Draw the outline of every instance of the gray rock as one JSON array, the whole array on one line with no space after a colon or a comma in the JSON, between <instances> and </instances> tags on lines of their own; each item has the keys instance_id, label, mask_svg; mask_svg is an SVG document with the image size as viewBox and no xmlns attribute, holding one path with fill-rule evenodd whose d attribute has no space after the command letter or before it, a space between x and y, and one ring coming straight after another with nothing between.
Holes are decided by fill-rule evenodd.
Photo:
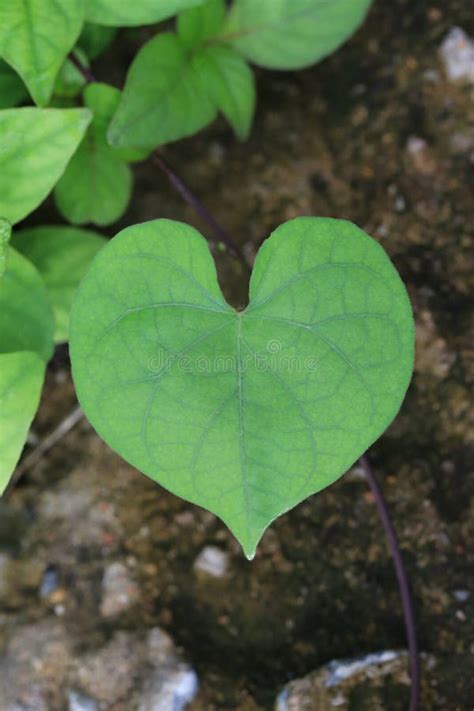
<instances>
[{"instance_id":1,"label":"gray rock","mask_svg":"<svg viewBox=\"0 0 474 711\"><path fill-rule=\"evenodd\" d=\"M69 711L98 711L98 705L95 700L80 693L75 691L70 691L68 695L68 707Z\"/></svg>"},{"instance_id":2,"label":"gray rock","mask_svg":"<svg viewBox=\"0 0 474 711\"><path fill-rule=\"evenodd\" d=\"M199 554L194 563L194 569L197 574L205 577L218 578L224 578L227 572L229 565L229 557L226 552L214 546L206 546Z\"/></svg>"},{"instance_id":3,"label":"gray rock","mask_svg":"<svg viewBox=\"0 0 474 711\"><path fill-rule=\"evenodd\" d=\"M110 618L117 616L131 607L138 602L140 595L138 586L132 579L126 566L119 562L108 564L105 570L102 583L103 595L101 605L101 613L103 617Z\"/></svg>"},{"instance_id":4,"label":"gray rock","mask_svg":"<svg viewBox=\"0 0 474 711\"><path fill-rule=\"evenodd\" d=\"M75 687L81 689L83 693L106 704L113 704L128 698L134 686L139 675L140 668L144 660L144 645L135 635L124 632L117 632L111 640L104 646L81 657L77 662L73 679Z\"/></svg>"},{"instance_id":5,"label":"gray rock","mask_svg":"<svg viewBox=\"0 0 474 711\"><path fill-rule=\"evenodd\" d=\"M143 680L136 704L137 711L182 711L194 698L198 690L198 678L196 672L187 664L181 660L170 636L159 628L154 628L149 633L147 643L147 654L149 669Z\"/></svg>"},{"instance_id":6,"label":"gray rock","mask_svg":"<svg viewBox=\"0 0 474 711\"><path fill-rule=\"evenodd\" d=\"M474 83L474 44L467 34L460 27L453 27L445 38L439 50L440 55L448 78L453 81L463 80L470 83Z\"/></svg>"},{"instance_id":7,"label":"gray rock","mask_svg":"<svg viewBox=\"0 0 474 711\"><path fill-rule=\"evenodd\" d=\"M67 636L62 626L55 620L46 620L41 623L23 626L16 629L8 641L0 666L0 689L1 711L48 711L53 708L61 708L63 701L62 689L71 664L71 659Z\"/></svg>"},{"instance_id":8,"label":"gray rock","mask_svg":"<svg viewBox=\"0 0 474 711\"><path fill-rule=\"evenodd\" d=\"M142 688L138 707L138 711L182 711L194 698L198 690L198 676L192 668L182 663L175 663L155 669L153 673L145 682Z\"/></svg>"},{"instance_id":9,"label":"gray rock","mask_svg":"<svg viewBox=\"0 0 474 711\"><path fill-rule=\"evenodd\" d=\"M352 659L333 661L305 677L289 683L278 696L275 706L275 711L333 711L335 707L342 711L369 711L384 707L383 687L385 683L401 687L400 695L405 694L408 700L409 680L407 667L408 663L407 652L387 650ZM430 658L424 659L427 668L435 662Z\"/></svg>"},{"instance_id":10,"label":"gray rock","mask_svg":"<svg viewBox=\"0 0 474 711\"><path fill-rule=\"evenodd\" d=\"M462 589L458 589L453 591L453 596L457 602L463 603L468 601L470 597L470 593L468 590Z\"/></svg>"}]
</instances>

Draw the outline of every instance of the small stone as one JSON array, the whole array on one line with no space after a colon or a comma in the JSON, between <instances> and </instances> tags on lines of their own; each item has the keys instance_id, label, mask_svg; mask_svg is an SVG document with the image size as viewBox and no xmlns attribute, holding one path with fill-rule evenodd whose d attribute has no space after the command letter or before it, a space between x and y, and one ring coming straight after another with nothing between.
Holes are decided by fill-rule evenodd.
<instances>
[{"instance_id":1,"label":"small stone","mask_svg":"<svg viewBox=\"0 0 474 711\"><path fill-rule=\"evenodd\" d=\"M474 44L467 34L460 27L453 27L445 38L439 50L440 55L443 62L448 79L453 81L462 80L466 81L470 83L474 83Z\"/></svg>"},{"instance_id":2,"label":"small stone","mask_svg":"<svg viewBox=\"0 0 474 711\"><path fill-rule=\"evenodd\" d=\"M143 679L136 703L132 706L139 711L181 711L193 700L198 690L198 678L196 673L190 666L180 659L173 641L170 636L159 627L155 627L149 632L147 640L148 660L148 667L152 669Z\"/></svg>"},{"instance_id":3,"label":"small stone","mask_svg":"<svg viewBox=\"0 0 474 711\"><path fill-rule=\"evenodd\" d=\"M48 619L35 624L23 625L13 630L0 661L0 711L46 711L53 708L62 708L62 688L72 662L69 645L68 637L63 626L55 620Z\"/></svg>"},{"instance_id":4,"label":"small stone","mask_svg":"<svg viewBox=\"0 0 474 711\"><path fill-rule=\"evenodd\" d=\"M152 676L146 681L141 694L138 711L182 711L196 696L198 689L198 678L194 670L186 665L181 665L157 668Z\"/></svg>"},{"instance_id":5,"label":"small stone","mask_svg":"<svg viewBox=\"0 0 474 711\"><path fill-rule=\"evenodd\" d=\"M416 344L417 342L415 371L431 375L439 379L445 378L448 374L456 358L455 352L450 349L447 343L439 334L431 312L426 309L421 309L418 314L416 329Z\"/></svg>"},{"instance_id":6,"label":"small stone","mask_svg":"<svg viewBox=\"0 0 474 711\"><path fill-rule=\"evenodd\" d=\"M175 657L175 646L173 641L169 635L160 628L156 627L149 631L147 643L149 661L155 665L164 663L171 657Z\"/></svg>"},{"instance_id":7,"label":"small stone","mask_svg":"<svg viewBox=\"0 0 474 711\"><path fill-rule=\"evenodd\" d=\"M406 201L404 197L400 195L396 197L394 204L395 211L399 213L403 213L406 209Z\"/></svg>"},{"instance_id":8,"label":"small stone","mask_svg":"<svg viewBox=\"0 0 474 711\"><path fill-rule=\"evenodd\" d=\"M432 175L436 169L436 164L430 148L424 139L416 136L410 136L407 142L406 149L413 166L417 172L423 175Z\"/></svg>"},{"instance_id":9,"label":"small stone","mask_svg":"<svg viewBox=\"0 0 474 711\"><path fill-rule=\"evenodd\" d=\"M462 589L458 589L453 591L453 596L457 602L463 603L468 601L466 600L468 600L470 596L470 592L467 590Z\"/></svg>"},{"instance_id":10,"label":"small stone","mask_svg":"<svg viewBox=\"0 0 474 711\"><path fill-rule=\"evenodd\" d=\"M140 596L138 586L131 578L127 567L121 563L117 562L108 565L105 570L102 583L103 595L100 609L103 617L110 618L117 616L130 608L138 602Z\"/></svg>"},{"instance_id":11,"label":"small stone","mask_svg":"<svg viewBox=\"0 0 474 711\"><path fill-rule=\"evenodd\" d=\"M69 711L98 711L98 705L95 700L80 693L75 691L70 691L68 695L68 707Z\"/></svg>"},{"instance_id":12,"label":"small stone","mask_svg":"<svg viewBox=\"0 0 474 711\"><path fill-rule=\"evenodd\" d=\"M229 557L226 552L214 546L206 546L199 554L194 563L194 570L199 574L214 578L222 578L227 574L229 563Z\"/></svg>"},{"instance_id":13,"label":"small stone","mask_svg":"<svg viewBox=\"0 0 474 711\"><path fill-rule=\"evenodd\" d=\"M124 632L117 632L107 644L99 649L88 653L77 661L77 667L74 677L74 685L88 695L105 704L113 704L128 697L136 681L139 669L143 662L143 644L134 635Z\"/></svg>"},{"instance_id":14,"label":"small stone","mask_svg":"<svg viewBox=\"0 0 474 711\"><path fill-rule=\"evenodd\" d=\"M46 598L53 594L59 586L59 577L57 569L53 566L49 566L45 571L40 585L39 592L41 598Z\"/></svg>"},{"instance_id":15,"label":"small stone","mask_svg":"<svg viewBox=\"0 0 474 711\"><path fill-rule=\"evenodd\" d=\"M467 153L474 148L474 131L469 132L457 132L453 133L450 137L450 145L454 154L461 155Z\"/></svg>"},{"instance_id":16,"label":"small stone","mask_svg":"<svg viewBox=\"0 0 474 711\"><path fill-rule=\"evenodd\" d=\"M356 708L360 711L372 711L386 708L386 689L389 685L394 699L408 699L410 680L408 672L408 654L404 651L385 650L352 659L334 660L315 671L286 685L276 700L275 711L330 711L334 708L344 711L351 711ZM419 708L434 708L433 695L436 684L436 659L432 656L421 654L424 683ZM404 708L402 700L400 708Z\"/></svg>"},{"instance_id":17,"label":"small stone","mask_svg":"<svg viewBox=\"0 0 474 711\"><path fill-rule=\"evenodd\" d=\"M332 707L349 711L348 699L353 690L367 687L374 690L360 696L368 699L360 707L361 711L371 711L375 708L382 708L383 700L379 705L378 690L381 678L390 676L393 683L407 685L407 653L387 650L352 659L333 661L305 677L289 683L279 695L276 701L275 711L329 711Z\"/></svg>"}]
</instances>

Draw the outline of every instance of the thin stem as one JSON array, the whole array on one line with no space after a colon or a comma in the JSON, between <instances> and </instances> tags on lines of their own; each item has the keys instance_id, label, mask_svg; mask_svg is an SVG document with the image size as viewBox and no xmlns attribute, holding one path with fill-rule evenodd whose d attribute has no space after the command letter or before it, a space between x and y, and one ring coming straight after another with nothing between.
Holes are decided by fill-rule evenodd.
<instances>
[{"instance_id":1,"label":"thin stem","mask_svg":"<svg viewBox=\"0 0 474 711\"><path fill-rule=\"evenodd\" d=\"M89 68L85 66L73 50L69 55L69 58L71 61L82 75L87 83L92 83L96 81L96 80L92 72Z\"/></svg>"},{"instance_id":2,"label":"thin stem","mask_svg":"<svg viewBox=\"0 0 474 711\"><path fill-rule=\"evenodd\" d=\"M24 458L20 463L10 481L4 495L8 495L24 474L39 462L46 453L51 449L67 434L83 419L84 415L80 406L76 406L43 441Z\"/></svg>"},{"instance_id":3,"label":"thin stem","mask_svg":"<svg viewBox=\"0 0 474 711\"><path fill-rule=\"evenodd\" d=\"M419 707L420 685L420 666L418 644L416 626L413 603L407 574L400 549L396 532L390 516L386 501L366 454L364 454L359 461L364 472L375 500L385 533L395 569L401 596L409 654L409 663L411 682L410 700L409 711L417 711Z\"/></svg>"},{"instance_id":4,"label":"thin stem","mask_svg":"<svg viewBox=\"0 0 474 711\"><path fill-rule=\"evenodd\" d=\"M153 159L155 163L167 177L170 183L182 197L187 204L191 206L201 219L207 224L214 234L219 242L225 244L232 255L239 260L247 272L251 269L241 249L234 241L227 232L214 218L205 206L199 199L175 172L161 154L157 150L153 155Z\"/></svg>"}]
</instances>

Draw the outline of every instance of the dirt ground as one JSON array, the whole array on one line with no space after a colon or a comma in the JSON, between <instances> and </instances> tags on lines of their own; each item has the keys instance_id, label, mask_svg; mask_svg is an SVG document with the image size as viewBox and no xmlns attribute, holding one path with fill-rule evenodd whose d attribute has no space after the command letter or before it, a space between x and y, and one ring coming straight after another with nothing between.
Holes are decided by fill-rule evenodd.
<instances>
[{"instance_id":1,"label":"dirt ground","mask_svg":"<svg viewBox=\"0 0 474 711\"><path fill-rule=\"evenodd\" d=\"M474 594L468 594L472 577L474 524L472 454L473 430L469 415L469 389L473 375L472 324L468 301L472 284L472 180L474 172L474 106L472 85L448 80L437 50L450 29L457 25L473 35L474 23L469 1L378 0L362 30L342 50L316 67L297 73L258 72L258 109L252 137L240 145L221 120L198 136L167 147L163 154L252 258L265 236L283 221L303 214L351 219L380 241L393 259L407 285L416 315L418 350L414 379L399 417L372 450L371 457L392 511L413 588L421 647L436 663L423 679L424 709L468 711L474 705ZM142 638L157 626L168 633L199 677L200 690L190 711L271 711L282 686L332 660L406 646L399 594L374 501L357 470L279 519L267 532L252 563L247 562L230 534L214 516L175 498L124 463L83 422L18 483L0 510L0 641L13 684L24 689L23 711L60 711L67 707L68 688L77 688L113 711L147 707L134 700L143 658ZM153 165L137 165L134 201L119 227L160 216L189 222L211 236ZM75 406L66 350L61 347L50 367L41 408L33 429L40 440ZM97 76L121 84L125 66L148 30L122 36L96 66ZM96 687L81 669L96 650L123 642L119 683L107 690L107 664L100 668ZM246 278L232 257L215 250L223 291L234 306L246 304ZM227 572L218 578L197 573L194 562L208 545L226 552ZM386 686L381 708L396 711L407 709L407 686ZM119 600L107 598L104 574L125 579L125 590ZM31 658L36 645L56 650L36 668ZM60 220L50 204L33 221ZM368 709L356 700L350 709Z\"/></svg>"}]
</instances>

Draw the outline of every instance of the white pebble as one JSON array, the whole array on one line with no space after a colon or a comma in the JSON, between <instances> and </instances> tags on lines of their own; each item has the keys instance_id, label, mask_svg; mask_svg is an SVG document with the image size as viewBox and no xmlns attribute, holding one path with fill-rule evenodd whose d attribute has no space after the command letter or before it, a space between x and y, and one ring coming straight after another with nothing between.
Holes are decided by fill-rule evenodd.
<instances>
[{"instance_id":1,"label":"white pebble","mask_svg":"<svg viewBox=\"0 0 474 711\"><path fill-rule=\"evenodd\" d=\"M453 27L444 40L439 50L440 55L442 59L448 79L455 81L460 80L464 80L468 82L474 83L474 44L467 34L460 27Z\"/></svg>"},{"instance_id":2,"label":"white pebble","mask_svg":"<svg viewBox=\"0 0 474 711\"><path fill-rule=\"evenodd\" d=\"M195 571L216 578L221 578L225 576L227 572L229 563L228 554L222 550L214 546L207 546L199 554L194 563L194 567Z\"/></svg>"}]
</instances>

